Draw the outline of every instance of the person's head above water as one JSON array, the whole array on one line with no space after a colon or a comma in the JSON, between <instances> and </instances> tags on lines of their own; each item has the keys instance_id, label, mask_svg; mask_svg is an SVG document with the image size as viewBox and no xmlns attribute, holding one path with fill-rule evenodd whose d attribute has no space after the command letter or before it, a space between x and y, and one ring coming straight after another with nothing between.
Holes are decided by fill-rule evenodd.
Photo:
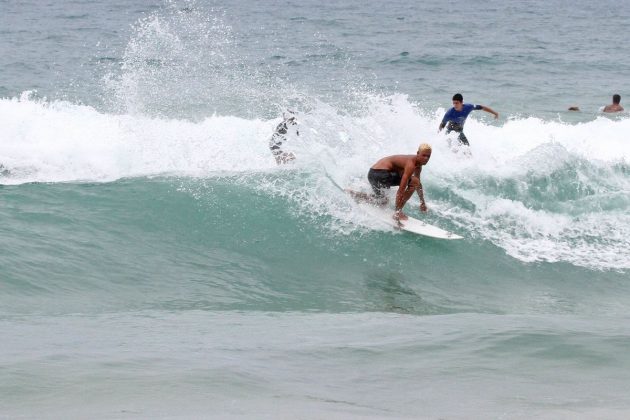
<instances>
[{"instance_id":1,"label":"person's head above water","mask_svg":"<svg viewBox=\"0 0 630 420\"><path fill-rule=\"evenodd\" d=\"M622 112L624 109L620 104L621 96L618 94L614 94L612 98L612 104L606 105L602 110L603 112L608 113Z\"/></svg>"}]
</instances>

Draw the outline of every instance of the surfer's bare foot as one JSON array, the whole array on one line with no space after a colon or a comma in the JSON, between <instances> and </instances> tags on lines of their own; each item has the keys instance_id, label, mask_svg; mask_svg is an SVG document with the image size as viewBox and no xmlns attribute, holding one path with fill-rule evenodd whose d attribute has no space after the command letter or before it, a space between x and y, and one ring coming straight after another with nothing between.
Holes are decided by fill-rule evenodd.
<instances>
[{"instance_id":1,"label":"surfer's bare foot","mask_svg":"<svg viewBox=\"0 0 630 420\"><path fill-rule=\"evenodd\" d=\"M398 210L394 213L393 218L394 220L399 221L404 220L408 220L408 216L404 214L401 210Z\"/></svg>"}]
</instances>

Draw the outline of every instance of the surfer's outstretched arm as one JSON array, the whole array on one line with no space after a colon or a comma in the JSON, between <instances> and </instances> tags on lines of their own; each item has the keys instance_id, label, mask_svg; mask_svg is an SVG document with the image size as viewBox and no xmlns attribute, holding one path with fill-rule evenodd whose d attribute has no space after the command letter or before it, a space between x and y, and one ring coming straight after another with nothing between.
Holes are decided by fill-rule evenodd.
<instances>
[{"instance_id":1,"label":"surfer's outstretched arm","mask_svg":"<svg viewBox=\"0 0 630 420\"><path fill-rule=\"evenodd\" d=\"M498 112L494 111L494 110L486 106L482 105L480 105L482 110L491 114L493 114L495 119L498 119L499 117L499 116Z\"/></svg>"}]
</instances>

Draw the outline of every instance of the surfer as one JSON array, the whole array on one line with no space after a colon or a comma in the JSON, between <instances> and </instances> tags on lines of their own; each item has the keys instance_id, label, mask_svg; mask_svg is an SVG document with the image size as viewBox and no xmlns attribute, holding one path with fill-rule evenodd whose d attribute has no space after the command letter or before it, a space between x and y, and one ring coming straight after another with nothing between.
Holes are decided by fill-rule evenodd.
<instances>
[{"instance_id":1,"label":"surfer","mask_svg":"<svg viewBox=\"0 0 630 420\"><path fill-rule=\"evenodd\" d=\"M453 107L446 112L441 123L440 124L438 132L440 132L446 125L446 134L449 134L452 130L459 133L458 139L460 144L469 146L469 142L463 132L464 124L469 114L474 110L483 110L494 115L494 119L498 119L499 114L490 108L482 105L464 104L463 101L463 97L459 92L453 96L452 101Z\"/></svg>"},{"instance_id":2,"label":"surfer","mask_svg":"<svg viewBox=\"0 0 630 420\"><path fill-rule=\"evenodd\" d=\"M608 105L603 108L603 112L609 113L620 112L624 111L624 109L620 104L620 100L621 98L619 94L614 94L612 98L612 104Z\"/></svg>"},{"instance_id":3,"label":"surfer","mask_svg":"<svg viewBox=\"0 0 630 420\"><path fill-rule=\"evenodd\" d=\"M299 132L297 128L297 120L294 111L288 111L283 114L283 121L278 125L269 141L269 147L278 165L289 163L295 159L295 155L289 151L284 151L281 147L283 143L287 141L287 135L291 132L295 132L295 135L299 136Z\"/></svg>"},{"instance_id":4,"label":"surfer","mask_svg":"<svg viewBox=\"0 0 630 420\"><path fill-rule=\"evenodd\" d=\"M420 176L422 166L427 164L431 156L432 149L429 144L423 143L419 147L416 155L394 155L382 158L371 167L368 173L368 180L375 194L363 193L347 190L355 199L381 205L387 205L388 199L384 190L397 185L399 186L396 197L394 220L407 220L407 216L401 211L416 190L420 200L420 211L427 212Z\"/></svg>"}]
</instances>

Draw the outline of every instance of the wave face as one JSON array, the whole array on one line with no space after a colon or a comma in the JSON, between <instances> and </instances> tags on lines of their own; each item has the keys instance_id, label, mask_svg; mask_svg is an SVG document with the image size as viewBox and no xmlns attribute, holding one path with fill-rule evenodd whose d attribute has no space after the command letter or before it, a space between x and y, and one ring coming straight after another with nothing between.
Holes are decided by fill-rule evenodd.
<instances>
[{"instance_id":1,"label":"wave face","mask_svg":"<svg viewBox=\"0 0 630 420\"><path fill-rule=\"evenodd\" d=\"M345 113L322 102L299 115L299 136L288 140L286 146L299 156L295 165L278 169L268 149L268 140L280 119L247 119L231 116L214 116L198 121L102 113L88 106L31 99L26 94L19 98L0 100L0 123L4 128L5 140L0 146L3 184L78 182L110 182L122 179L167 176L185 178L204 184L229 177L253 190L298 206L304 220L330 219L330 233L348 232L370 225L338 187L368 190L365 173L376 160L388 154L412 153L420 142L433 143L434 155L422 174L431 210L429 218L463 234L472 240L494 244L510 256L524 262L565 262L577 266L602 270L628 270L630 230L628 164L630 148L623 135L630 127L630 120L599 119L575 125L529 118L511 120L499 127L472 118L465 127L472 144L472 157L448 146L452 139L435 133L442 110L428 114L402 96L372 97L362 113Z\"/></svg>"},{"instance_id":2,"label":"wave face","mask_svg":"<svg viewBox=\"0 0 630 420\"><path fill-rule=\"evenodd\" d=\"M61 0L56 2L2 2L1 45L10 49L0 56L0 405L7 418L207 418L210 413L221 418L313 418L372 419L393 418L628 418L630 283L630 114L605 115L598 111L616 90L626 99L628 55L617 39L630 18L613 0L522 3L500 1L433 4L399 0L387 4L350 0L322 5L322 1L250 0L227 2L118 0L83 2ZM414 153L423 142L433 145L433 155L421 174L429 211L420 215L416 196L408 203L407 212L465 237L457 241L442 241L399 232L373 219L342 190L346 188L368 192L367 169L385 155ZM467 102L486 104L502 114L497 122L481 111L473 112L465 125L471 153L454 147L455 138L436 131L453 94L461 90ZM292 132L282 146L298 158L290 165L277 166L268 142L286 110L296 111L299 134ZM569 105L578 105L582 112L567 112Z\"/></svg>"}]
</instances>

